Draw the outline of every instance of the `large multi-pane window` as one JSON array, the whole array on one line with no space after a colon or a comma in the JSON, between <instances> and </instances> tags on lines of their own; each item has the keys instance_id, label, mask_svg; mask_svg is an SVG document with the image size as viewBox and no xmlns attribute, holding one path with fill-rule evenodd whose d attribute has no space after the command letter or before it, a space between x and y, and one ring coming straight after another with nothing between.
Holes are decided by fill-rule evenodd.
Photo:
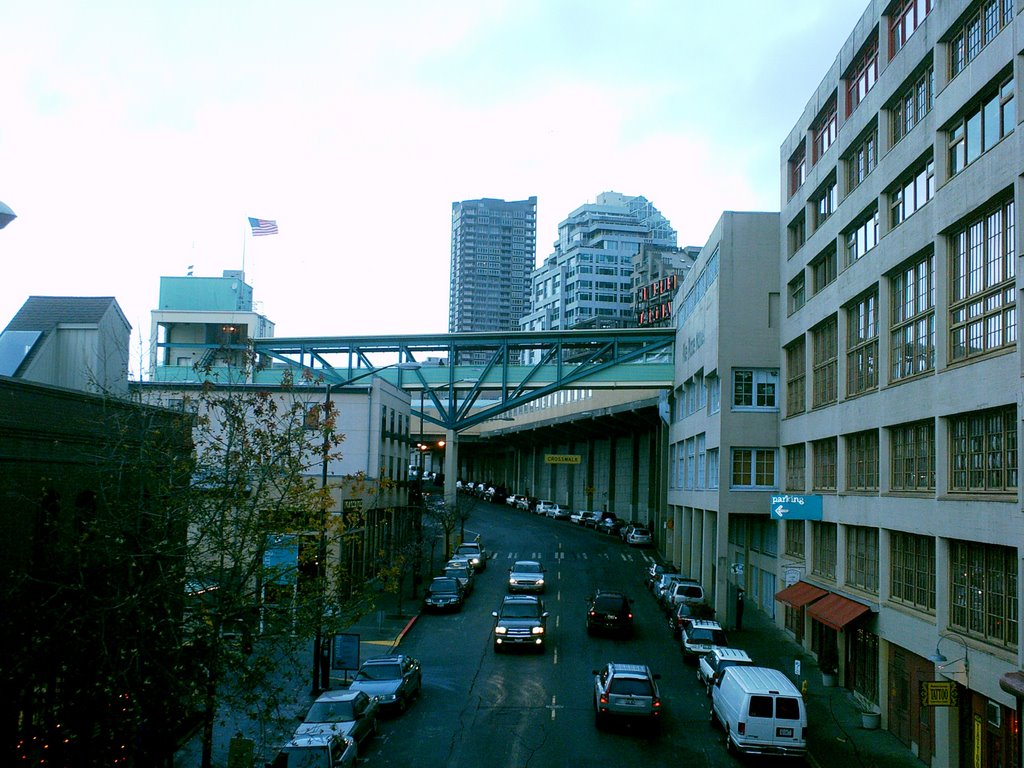
<instances>
[{"instance_id":1,"label":"large multi-pane window","mask_svg":"<svg viewBox=\"0 0 1024 768\"><path fill-rule=\"evenodd\" d=\"M852 227L845 232L845 267L849 267L877 245L879 236L879 216L877 207L873 206L874 209L857 220Z\"/></svg>"},{"instance_id":2,"label":"large multi-pane window","mask_svg":"<svg viewBox=\"0 0 1024 768\"><path fill-rule=\"evenodd\" d=\"M786 347L787 373L787 416L805 412L806 408L806 345L805 338L801 336Z\"/></svg>"},{"instance_id":3,"label":"large multi-pane window","mask_svg":"<svg viewBox=\"0 0 1024 768\"><path fill-rule=\"evenodd\" d=\"M785 522L785 554L801 558L805 557L805 523L801 520L789 520Z\"/></svg>"},{"instance_id":4,"label":"large multi-pane window","mask_svg":"<svg viewBox=\"0 0 1024 768\"><path fill-rule=\"evenodd\" d=\"M846 451L847 489L851 491L877 491L879 487L879 442L877 430L869 430L845 436Z\"/></svg>"},{"instance_id":5,"label":"large multi-pane window","mask_svg":"<svg viewBox=\"0 0 1024 768\"><path fill-rule=\"evenodd\" d=\"M814 207L815 217L814 221L816 229L820 228L825 221L834 213L837 208L838 202L838 195L836 182L834 176L811 198L811 202Z\"/></svg>"},{"instance_id":6,"label":"large multi-pane window","mask_svg":"<svg viewBox=\"0 0 1024 768\"><path fill-rule=\"evenodd\" d=\"M837 321L834 315L812 329L812 407L820 407L837 401L837 380L838 362Z\"/></svg>"},{"instance_id":7,"label":"large multi-pane window","mask_svg":"<svg viewBox=\"0 0 1024 768\"><path fill-rule=\"evenodd\" d=\"M949 69L951 79L963 71L985 46L989 44L1001 30L1012 22L1014 11L1014 0L982 0L975 4L970 14L965 16L953 33L948 43L949 57Z\"/></svg>"},{"instance_id":8,"label":"large multi-pane window","mask_svg":"<svg viewBox=\"0 0 1024 768\"><path fill-rule=\"evenodd\" d=\"M995 91L987 94L980 104L976 104L947 128L949 167L950 176L959 173L1013 131L1016 123L1013 77L1003 82Z\"/></svg>"},{"instance_id":9,"label":"large multi-pane window","mask_svg":"<svg viewBox=\"0 0 1024 768\"><path fill-rule=\"evenodd\" d=\"M878 39L874 36L871 40L867 41L855 59L846 77L847 93L847 114L851 113L864 99L877 80L878 74Z\"/></svg>"},{"instance_id":10,"label":"large multi-pane window","mask_svg":"<svg viewBox=\"0 0 1024 768\"><path fill-rule=\"evenodd\" d=\"M932 8L934 0L898 0L888 12L890 36L890 57L894 56L901 50L915 30L922 24L925 18Z\"/></svg>"},{"instance_id":11,"label":"large multi-pane window","mask_svg":"<svg viewBox=\"0 0 1024 768\"><path fill-rule=\"evenodd\" d=\"M876 389L878 384L878 344L877 289L859 298L846 308L847 318L847 395L850 396Z\"/></svg>"},{"instance_id":12,"label":"large multi-pane window","mask_svg":"<svg viewBox=\"0 0 1024 768\"><path fill-rule=\"evenodd\" d=\"M793 220L788 227L790 255L795 254L804 244L806 240L806 217L804 211L801 211Z\"/></svg>"},{"instance_id":13,"label":"large multi-pane window","mask_svg":"<svg viewBox=\"0 0 1024 768\"><path fill-rule=\"evenodd\" d=\"M877 125L874 125L852 148L846 159L848 192L860 185L877 164L878 158L878 134Z\"/></svg>"},{"instance_id":14,"label":"large multi-pane window","mask_svg":"<svg viewBox=\"0 0 1024 768\"><path fill-rule=\"evenodd\" d=\"M955 540L950 542L951 602L950 623L953 628L996 644L1015 647L1018 642L1017 550L1012 547Z\"/></svg>"},{"instance_id":15,"label":"large multi-pane window","mask_svg":"<svg viewBox=\"0 0 1024 768\"><path fill-rule=\"evenodd\" d=\"M706 487L707 456L706 445L706 435L703 433L698 435L696 439L697 461L695 488L702 489Z\"/></svg>"},{"instance_id":16,"label":"large multi-pane window","mask_svg":"<svg viewBox=\"0 0 1024 768\"><path fill-rule=\"evenodd\" d=\"M949 417L950 448L950 490L964 492L1015 492L1018 487L1016 405Z\"/></svg>"},{"instance_id":17,"label":"large multi-pane window","mask_svg":"<svg viewBox=\"0 0 1024 768\"><path fill-rule=\"evenodd\" d=\"M802 308L806 301L806 288L805 284L806 280L804 271L802 270L788 283L788 306L790 315Z\"/></svg>"},{"instance_id":18,"label":"large multi-pane window","mask_svg":"<svg viewBox=\"0 0 1024 768\"><path fill-rule=\"evenodd\" d=\"M846 584L877 594L878 588L878 529L859 526L847 526L846 531Z\"/></svg>"},{"instance_id":19,"label":"large multi-pane window","mask_svg":"<svg viewBox=\"0 0 1024 768\"><path fill-rule=\"evenodd\" d=\"M934 196L935 188L934 162L930 159L915 167L899 180L889 191L890 219L891 227L896 227L921 208Z\"/></svg>"},{"instance_id":20,"label":"large multi-pane window","mask_svg":"<svg viewBox=\"0 0 1024 768\"><path fill-rule=\"evenodd\" d=\"M837 441L835 437L813 441L812 446L812 486L814 490L827 491L835 491L837 479Z\"/></svg>"},{"instance_id":21,"label":"large multi-pane window","mask_svg":"<svg viewBox=\"0 0 1024 768\"><path fill-rule=\"evenodd\" d=\"M835 579L836 573L837 547L837 524L815 520L812 524L812 538L813 550L812 573L825 578Z\"/></svg>"},{"instance_id":22,"label":"large multi-pane window","mask_svg":"<svg viewBox=\"0 0 1024 768\"><path fill-rule=\"evenodd\" d=\"M890 117L891 131L893 144L897 143L919 123L932 109L934 102L934 68L930 62L925 69L914 76L890 107Z\"/></svg>"},{"instance_id":23,"label":"large multi-pane window","mask_svg":"<svg viewBox=\"0 0 1024 768\"><path fill-rule=\"evenodd\" d=\"M774 410L778 408L777 397L778 369L736 369L733 373L733 410Z\"/></svg>"},{"instance_id":24,"label":"large multi-pane window","mask_svg":"<svg viewBox=\"0 0 1024 768\"><path fill-rule=\"evenodd\" d=\"M838 131L837 108L837 101L834 94L819 114L812 126L812 131L814 135L813 163L817 163L828 149L836 140Z\"/></svg>"},{"instance_id":25,"label":"large multi-pane window","mask_svg":"<svg viewBox=\"0 0 1024 768\"><path fill-rule=\"evenodd\" d=\"M1014 202L1010 200L1001 204L993 211L971 222L950 237L950 278L951 300L949 315L951 360L956 362L995 350L1015 346L1017 339L1015 288L1015 265Z\"/></svg>"},{"instance_id":26,"label":"large multi-pane window","mask_svg":"<svg viewBox=\"0 0 1024 768\"><path fill-rule=\"evenodd\" d=\"M789 193L790 197L802 186L806 178L806 146L802 141L801 144L791 157L789 161L790 182L789 189Z\"/></svg>"},{"instance_id":27,"label":"large multi-pane window","mask_svg":"<svg viewBox=\"0 0 1024 768\"><path fill-rule=\"evenodd\" d=\"M835 281L837 277L837 252L835 244L832 243L810 263L812 275L814 294L820 293L828 285Z\"/></svg>"},{"instance_id":28,"label":"large multi-pane window","mask_svg":"<svg viewBox=\"0 0 1024 768\"><path fill-rule=\"evenodd\" d=\"M890 279L891 301L890 323L891 355L890 377L893 382L935 369L935 269L934 254L930 251L891 275Z\"/></svg>"},{"instance_id":29,"label":"large multi-pane window","mask_svg":"<svg viewBox=\"0 0 1024 768\"><path fill-rule=\"evenodd\" d=\"M752 488L764 489L777 487L776 468L776 461L777 451L773 448L734 448L732 452L732 474L731 487L735 489Z\"/></svg>"},{"instance_id":30,"label":"large multi-pane window","mask_svg":"<svg viewBox=\"0 0 1024 768\"><path fill-rule=\"evenodd\" d=\"M890 599L927 611L934 611L936 603L936 568L935 541L933 537L893 531L890 535Z\"/></svg>"},{"instance_id":31,"label":"large multi-pane window","mask_svg":"<svg viewBox=\"0 0 1024 768\"><path fill-rule=\"evenodd\" d=\"M708 474L707 477L707 489L715 489L719 488L719 448L707 449Z\"/></svg>"},{"instance_id":32,"label":"large multi-pane window","mask_svg":"<svg viewBox=\"0 0 1024 768\"><path fill-rule=\"evenodd\" d=\"M785 489L802 493L805 489L806 461L806 449L803 443L785 446L786 468L786 480Z\"/></svg>"},{"instance_id":33,"label":"large multi-pane window","mask_svg":"<svg viewBox=\"0 0 1024 768\"><path fill-rule=\"evenodd\" d=\"M922 492L935 490L935 465L936 459L935 436L935 426L933 420L928 420L889 427L891 462L890 488L894 491Z\"/></svg>"}]
</instances>

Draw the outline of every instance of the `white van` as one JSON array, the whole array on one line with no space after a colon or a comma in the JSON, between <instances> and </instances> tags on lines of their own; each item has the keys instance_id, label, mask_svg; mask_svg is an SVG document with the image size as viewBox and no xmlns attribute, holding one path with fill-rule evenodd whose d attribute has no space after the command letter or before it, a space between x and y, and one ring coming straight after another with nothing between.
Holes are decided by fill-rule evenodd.
<instances>
[{"instance_id":1,"label":"white van","mask_svg":"<svg viewBox=\"0 0 1024 768\"><path fill-rule=\"evenodd\" d=\"M719 723L725 731L727 750L751 754L769 754L802 757L806 754L806 736L807 722L805 705L799 690L782 672L771 668L748 666L733 666L725 669L712 688L711 724Z\"/></svg>"}]
</instances>

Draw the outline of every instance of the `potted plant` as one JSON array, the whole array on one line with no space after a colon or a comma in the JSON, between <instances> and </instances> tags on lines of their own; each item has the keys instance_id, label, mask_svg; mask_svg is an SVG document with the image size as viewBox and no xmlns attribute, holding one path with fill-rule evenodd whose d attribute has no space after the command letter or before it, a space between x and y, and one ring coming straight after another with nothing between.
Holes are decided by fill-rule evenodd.
<instances>
[{"instance_id":1,"label":"potted plant","mask_svg":"<svg viewBox=\"0 0 1024 768\"><path fill-rule=\"evenodd\" d=\"M824 646L819 653L818 660L819 667L822 675L822 685L825 687L834 687L837 685L838 663L838 655L837 650L834 644L829 644Z\"/></svg>"},{"instance_id":2,"label":"potted plant","mask_svg":"<svg viewBox=\"0 0 1024 768\"><path fill-rule=\"evenodd\" d=\"M861 709L862 727L866 730L877 730L880 726L880 711L873 707L869 706L866 706Z\"/></svg>"}]
</instances>

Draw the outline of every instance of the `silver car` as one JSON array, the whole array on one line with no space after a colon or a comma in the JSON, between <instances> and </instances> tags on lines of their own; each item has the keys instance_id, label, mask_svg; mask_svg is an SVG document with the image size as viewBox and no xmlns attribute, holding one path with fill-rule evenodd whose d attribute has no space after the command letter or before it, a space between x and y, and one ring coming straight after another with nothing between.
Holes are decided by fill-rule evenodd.
<instances>
[{"instance_id":1,"label":"silver car","mask_svg":"<svg viewBox=\"0 0 1024 768\"><path fill-rule=\"evenodd\" d=\"M509 570L508 589L509 593L543 593L545 589L545 569L539 561L525 560L515 561Z\"/></svg>"}]
</instances>

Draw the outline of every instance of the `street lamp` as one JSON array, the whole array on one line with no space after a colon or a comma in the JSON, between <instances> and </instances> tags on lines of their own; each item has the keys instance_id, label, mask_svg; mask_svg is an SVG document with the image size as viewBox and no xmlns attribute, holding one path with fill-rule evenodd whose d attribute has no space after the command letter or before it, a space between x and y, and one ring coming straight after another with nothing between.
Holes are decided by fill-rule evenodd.
<instances>
[{"instance_id":1,"label":"street lamp","mask_svg":"<svg viewBox=\"0 0 1024 768\"><path fill-rule=\"evenodd\" d=\"M0 229L3 229L8 224L16 218L16 215L11 208L2 202L0 202Z\"/></svg>"},{"instance_id":2,"label":"street lamp","mask_svg":"<svg viewBox=\"0 0 1024 768\"><path fill-rule=\"evenodd\" d=\"M965 676L965 687L969 687L969 672L968 647L964 639L958 634L951 632L940 633L934 653L928 656L927 660L935 664L937 668L945 674L944 668L959 661L963 661L963 672ZM964 654L962 657L950 660L940 651L940 647L942 639L949 639L958 641L964 647Z\"/></svg>"},{"instance_id":3,"label":"street lamp","mask_svg":"<svg viewBox=\"0 0 1024 768\"><path fill-rule=\"evenodd\" d=\"M313 648L312 671L312 694L316 695L329 686L329 670L326 665L327 655L323 646L323 609L327 548L327 499L324 498L321 503L318 547L317 552L317 572L319 601ZM418 370L421 366L420 362L402 361L377 368L373 368L343 381L327 383L323 408L324 427L322 453L321 492L326 496L328 485L328 472L331 431L328 427L327 419L331 406L331 395L334 389L345 387L363 379L374 375L385 369L396 368L400 370Z\"/></svg>"}]
</instances>

